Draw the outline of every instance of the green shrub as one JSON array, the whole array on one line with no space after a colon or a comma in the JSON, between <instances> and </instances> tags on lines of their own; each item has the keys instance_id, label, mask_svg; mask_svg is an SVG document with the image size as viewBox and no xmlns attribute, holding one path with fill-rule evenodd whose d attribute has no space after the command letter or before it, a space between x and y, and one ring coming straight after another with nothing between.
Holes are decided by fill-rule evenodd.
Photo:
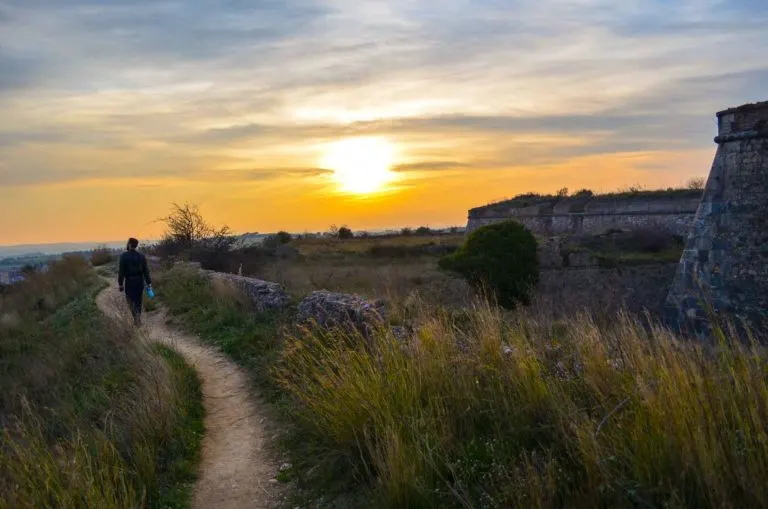
<instances>
[{"instance_id":1,"label":"green shrub","mask_svg":"<svg viewBox=\"0 0 768 509\"><path fill-rule=\"evenodd\" d=\"M475 287L492 292L499 304L505 307L512 307L518 302L529 303L531 291L538 281L539 276L536 240L529 230L514 221L507 221L483 227L471 233L464 244L456 252L441 259L438 265L443 269L461 274Z\"/></svg>"},{"instance_id":2,"label":"green shrub","mask_svg":"<svg viewBox=\"0 0 768 509\"><path fill-rule=\"evenodd\" d=\"M291 234L285 231L280 231L275 234L270 235L265 238L262 244L263 247L271 249L275 249L279 246L290 243L293 238Z\"/></svg>"},{"instance_id":3,"label":"green shrub","mask_svg":"<svg viewBox=\"0 0 768 509\"><path fill-rule=\"evenodd\" d=\"M354 237L354 234L352 230L346 226L343 226L338 229L338 238L341 239L350 239Z\"/></svg>"}]
</instances>

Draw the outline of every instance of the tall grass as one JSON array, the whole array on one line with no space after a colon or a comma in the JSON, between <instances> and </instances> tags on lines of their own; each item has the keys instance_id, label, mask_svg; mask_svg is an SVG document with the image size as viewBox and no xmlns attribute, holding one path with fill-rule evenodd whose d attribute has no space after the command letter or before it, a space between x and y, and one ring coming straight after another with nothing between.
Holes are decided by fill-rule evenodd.
<instances>
[{"instance_id":1,"label":"tall grass","mask_svg":"<svg viewBox=\"0 0 768 509\"><path fill-rule=\"evenodd\" d=\"M72 258L53 265L48 272L36 275L12 290L3 303L3 314L16 316L0 327L0 508L82 508L187 507L202 433L202 407L199 383L193 370L170 351L151 348L134 336L134 331L104 317L96 307L93 297L98 285L84 260ZM49 290L50 301L39 305L39 292Z\"/></svg>"},{"instance_id":2,"label":"tall grass","mask_svg":"<svg viewBox=\"0 0 768 509\"><path fill-rule=\"evenodd\" d=\"M611 328L601 328L588 319L576 317L562 324L538 323L521 316L506 320L496 309L481 304L459 317L427 309L413 342L403 343L385 329L367 340L341 331L301 332L287 343L276 377L297 402L294 414L331 467L370 484L380 507L768 507L768 486L762 481L768 474L768 390L764 351L755 344L730 343L725 335L719 345L683 344L659 327L648 331L628 316L619 316Z\"/></svg>"},{"instance_id":3,"label":"tall grass","mask_svg":"<svg viewBox=\"0 0 768 509\"><path fill-rule=\"evenodd\" d=\"M366 338L338 330L297 329L257 315L235 297L195 273L175 271L162 288L170 310L187 326L234 357L277 396L285 412L281 413L298 485L323 494L322 501L312 497L312 507L456 508L541 507L768 507L768 385L765 350L754 341L739 343L725 330L714 344L681 342L665 329L649 327L624 314L599 324L584 315L557 322L544 313L504 313L484 303L455 313L426 304L401 311L417 326L412 338L403 340L384 327Z\"/></svg>"}]
</instances>

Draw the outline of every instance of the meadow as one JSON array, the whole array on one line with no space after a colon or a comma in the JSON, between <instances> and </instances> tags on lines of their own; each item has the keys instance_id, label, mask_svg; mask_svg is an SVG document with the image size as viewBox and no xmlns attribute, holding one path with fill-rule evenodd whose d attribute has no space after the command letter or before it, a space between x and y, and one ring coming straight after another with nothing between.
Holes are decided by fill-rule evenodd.
<instances>
[{"instance_id":1,"label":"meadow","mask_svg":"<svg viewBox=\"0 0 768 509\"><path fill-rule=\"evenodd\" d=\"M768 491L763 481L768 473L768 381L765 370L766 353L757 338L739 339L727 326L717 329L712 343L685 341L647 318L620 313L599 321L582 312L558 319L535 305L505 312L467 290L456 307L409 292L408 277L415 277L417 269L445 281L454 278L435 269L437 255L374 257L371 247L400 241L334 241L309 239L291 243L302 257L269 262L260 276L285 283L295 296L319 285L374 296L393 295L397 318L411 323L413 332L405 339L384 325L367 336L341 329L319 330L292 325L289 312L283 315L256 314L246 299L225 285L213 283L197 272L176 268L159 280L164 300L176 322L220 348L251 372L255 390L267 396L285 432L281 442L293 465L280 479L294 484L294 503L303 507L460 508L531 507L767 507ZM397 292L384 276L389 270L407 293ZM408 240L407 251L430 240ZM312 281L310 273L327 279Z\"/></svg>"},{"instance_id":2,"label":"meadow","mask_svg":"<svg viewBox=\"0 0 768 509\"><path fill-rule=\"evenodd\" d=\"M52 264L47 272L30 274L24 282L6 289L0 297L0 508L188 508L195 477L202 433L202 407L200 387L196 374L174 351L141 342L131 327L103 316L93 300L103 283L82 257L67 257Z\"/></svg>"}]
</instances>

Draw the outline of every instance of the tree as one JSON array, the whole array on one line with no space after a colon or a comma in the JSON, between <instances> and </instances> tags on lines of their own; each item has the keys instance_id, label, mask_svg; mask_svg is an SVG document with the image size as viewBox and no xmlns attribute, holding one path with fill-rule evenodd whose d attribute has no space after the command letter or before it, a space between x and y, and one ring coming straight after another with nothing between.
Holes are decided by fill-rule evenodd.
<instances>
[{"instance_id":1,"label":"tree","mask_svg":"<svg viewBox=\"0 0 768 509\"><path fill-rule=\"evenodd\" d=\"M420 226L420 227L416 229L415 234L421 236L427 236L432 234L432 230L428 227L424 226Z\"/></svg>"},{"instance_id":2,"label":"tree","mask_svg":"<svg viewBox=\"0 0 768 509\"><path fill-rule=\"evenodd\" d=\"M158 251L165 255L175 256L184 252L189 252L194 248L197 255L205 258L225 252L231 248L233 241L230 229L226 226L216 228L206 222L199 210L199 206L186 203L182 205L173 202L170 214L159 220L166 224L166 229L163 238L157 247Z\"/></svg>"},{"instance_id":3,"label":"tree","mask_svg":"<svg viewBox=\"0 0 768 509\"><path fill-rule=\"evenodd\" d=\"M413 232L411 228L407 227L403 227L400 232L401 236L408 236L412 235Z\"/></svg>"},{"instance_id":4,"label":"tree","mask_svg":"<svg viewBox=\"0 0 768 509\"><path fill-rule=\"evenodd\" d=\"M345 225L341 226L338 230L338 238L343 240L344 239L351 239L355 236L354 235L353 231Z\"/></svg>"},{"instance_id":5,"label":"tree","mask_svg":"<svg viewBox=\"0 0 768 509\"><path fill-rule=\"evenodd\" d=\"M562 188L557 192L557 197L563 198L568 196L569 192L568 188L566 187Z\"/></svg>"},{"instance_id":6,"label":"tree","mask_svg":"<svg viewBox=\"0 0 768 509\"><path fill-rule=\"evenodd\" d=\"M181 205L173 202L171 212L168 216L160 219L166 224L166 231L164 235L164 240L171 240L180 248L191 248L195 242L212 235L214 229L205 221L201 214L197 205L191 205L188 203Z\"/></svg>"},{"instance_id":7,"label":"tree","mask_svg":"<svg viewBox=\"0 0 768 509\"><path fill-rule=\"evenodd\" d=\"M686 183L686 187L691 190L704 190L706 183L706 179L703 177L693 177Z\"/></svg>"},{"instance_id":8,"label":"tree","mask_svg":"<svg viewBox=\"0 0 768 509\"><path fill-rule=\"evenodd\" d=\"M492 292L500 305L509 308L513 307L519 302L528 304L533 289L538 282L539 276L539 269L536 240L532 233L520 224L513 221L506 221L479 228L470 234L463 245L454 253L443 257L439 263L440 268L461 274L472 285L481 290L488 290Z\"/></svg>"}]
</instances>

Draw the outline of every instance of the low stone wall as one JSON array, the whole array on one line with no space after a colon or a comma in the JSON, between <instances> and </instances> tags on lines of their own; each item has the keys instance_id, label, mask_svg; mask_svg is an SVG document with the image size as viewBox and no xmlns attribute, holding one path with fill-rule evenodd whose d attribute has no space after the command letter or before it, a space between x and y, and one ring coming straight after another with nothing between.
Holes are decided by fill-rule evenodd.
<instances>
[{"instance_id":1,"label":"low stone wall","mask_svg":"<svg viewBox=\"0 0 768 509\"><path fill-rule=\"evenodd\" d=\"M302 300L298 307L296 322L301 324L310 325L318 325L322 327L350 327L367 335L371 326L383 322L387 313L384 301L378 301L372 302L358 295L338 293L323 290L313 292Z\"/></svg>"},{"instance_id":2,"label":"low stone wall","mask_svg":"<svg viewBox=\"0 0 768 509\"><path fill-rule=\"evenodd\" d=\"M255 307L258 311L280 310L284 309L290 305L291 300L287 293L282 286L277 283L269 282L257 279L231 274L209 271L205 271L211 278L226 281L248 296Z\"/></svg>"}]
</instances>

